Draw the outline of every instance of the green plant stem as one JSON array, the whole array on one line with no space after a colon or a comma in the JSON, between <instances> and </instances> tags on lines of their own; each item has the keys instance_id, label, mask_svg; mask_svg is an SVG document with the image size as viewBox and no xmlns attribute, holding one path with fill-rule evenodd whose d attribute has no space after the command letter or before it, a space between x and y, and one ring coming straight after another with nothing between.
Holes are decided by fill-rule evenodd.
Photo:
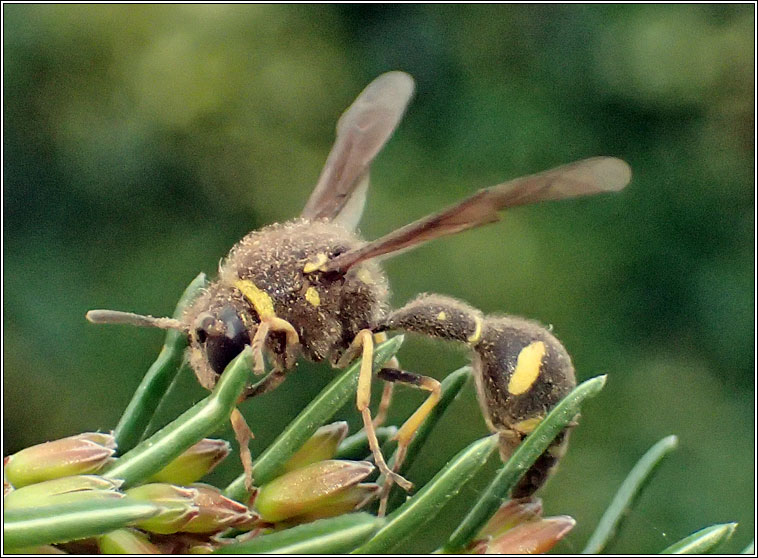
<instances>
[{"instance_id":1,"label":"green plant stem","mask_svg":"<svg viewBox=\"0 0 758 558\"><path fill-rule=\"evenodd\" d=\"M386 523L371 539L353 552L362 554L378 554L390 552L400 543L434 517L444 506L484 464L497 446L498 436L492 435L476 441L460 452L425 485L423 489L387 517Z\"/></svg>"},{"instance_id":2,"label":"green plant stem","mask_svg":"<svg viewBox=\"0 0 758 558\"><path fill-rule=\"evenodd\" d=\"M624 481L607 509L603 515L595 531L590 538L586 546L582 551L583 554L598 554L605 548L615 534L625 513L631 506L636 498L640 493L644 485L664 456L676 448L678 441L677 437L672 435L662 439L648 450L636 464Z\"/></svg>"},{"instance_id":3,"label":"green plant stem","mask_svg":"<svg viewBox=\"0 0 758 558\"><path fill-rule=\"evenodd\" d=\"M520 445L492 481L484 493L440 551L446 553L456 553L467 545L495 512L506 498L509 491L547 448L555 437L571 423L579 412L581 405L586 399L595 395L603 388L607 377L603 375L587 380L573 390L543 419L539 425Z\"/></svg>"},{"instance_id":4,"label":"green plant stem","mask_svg":"<svg viewBox=\"0 0 758 558\"><path fill-rule=\"evenodd\" d=\"M99 535L130 524L136 521L154 516L161 510L151 503L131 501L125 498L116 500L101 500L68 504L4 510L3 521L3 539L4 551L38 545L58 543Z\"/></svg>"},{"instance_id":5,"label":"green plant stem","mask_svg":"<svg viewBox=\"0 0 758 558\"><path fill-rule=\"evenodd\" d=\"M329 384L287 427L276 439L258 458L253 465L254 482L259 486L268 482L280 474L283 465L310 437L316 430L333 416L356 393L360 360L358 360L343 373ZM403 341L403 336L396 336L377 346L374 351L373 366L375 370L380 367L396 353ZM224 491L225 496L245 503L249 496L245 486L244 475L239 475Z\"/></svg>"},{"instance_id":6,"label":"green plant stem","mask_svg":"<svg viewBox=\"0 0 758 558\"><path fill-rule=\"evenodd\" d=\"M342 440L333 459L343 459L362 460L371 455L367 436L364 429ZM394 436L398 430L396 426L384 426L376 429L376 435L380 445L384 444Z\"/></svg>"},{"instance_id":7,"label":"green plant stem","mask_svg":"<svg viewBox=\"0 0 758 558\"><path fill-rule=\"evenodd\" d=\"M104 477L123 480L127 487L147 479L201 439L209 435L224 424L228 420L245 385L251 375L250 357L251 349L247 347L227 367L210 395L184 413L178 418L120 458L103 473Z\"/></svg>"},{"instance_id":8,"label":"green plant stem","mask_svg":"<svg viewBox=\"0 0 758 558\"><path fill-rule=\"evenodd\" d=\"M118 452L122 455L135 447L143 437L153 416L177 373L182 361L187 342L186 335L182 332L175 330L168 330L164 344L156 360L151 366L138 387L114 431ZM202 272L186 288L176 307L173 317L180 320L184 311L205 284L206 278Z\"/></svg>"},{"instance_id":9,"label":"green plant stem","mask_svg":"<svg viewBox=\"0 0 758 558\"><path fill-rule=\"evenodd\" d=\"M336 554L348 552L372 535L385 521L366 513L354 513L333 518L320 520L281 531L257 537L250 541L231 545L218 550L217 554L260 554L269 553L294 555L299 554Z\"/></svg>"},{"instance_id":10,"label":"green plant stem","mask_svg":"<svg viewBox=\"0 0 758 558\"><path fill-rule=\"evenodd\" d=\"M726 523L713 525L702 529L664 549L660 554L703 554L708 552L731 537L737 527L737 523Z\"/></svg>"}]
</instances>

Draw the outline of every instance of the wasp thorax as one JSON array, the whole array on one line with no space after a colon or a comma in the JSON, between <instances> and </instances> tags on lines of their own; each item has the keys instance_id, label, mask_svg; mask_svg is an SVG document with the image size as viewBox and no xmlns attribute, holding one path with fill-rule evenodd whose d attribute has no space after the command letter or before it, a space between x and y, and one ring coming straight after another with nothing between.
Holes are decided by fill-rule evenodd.
<instances>
[{"instance_id":1,"label":"wasp thorax","mask_svg":"<svg viewBox=\"0 0 758 558\"><path fill-rule=\"evenodd\" d=\"M357 236L337 224L297 220L289 223L273 225L248 234L230 252L220 266L219 276L185 313L184 322L190 324L191 343L190 356L193 367L203 385L212 388L219 374L253 340L260 324L265 324L268 331L264 344L269 363L278 370L290 370L298 353L313 361L328 360L334 364L360 330L375 326L386 312L388 292L386 277L375 262L365 262L344 273L323 271L321 267L331 257L364 244ZM280 328L285 321L291 329L289 334Z\"/></svg>"}]
</instances>

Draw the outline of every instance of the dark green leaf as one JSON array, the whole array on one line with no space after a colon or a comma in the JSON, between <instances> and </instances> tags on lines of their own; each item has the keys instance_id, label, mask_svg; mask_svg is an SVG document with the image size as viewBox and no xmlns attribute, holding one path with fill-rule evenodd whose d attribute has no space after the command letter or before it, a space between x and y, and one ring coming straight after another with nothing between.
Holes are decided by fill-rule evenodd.
<instances>
[{"instance_id":1,"label":"dark green leaf","mask_svg":"<svg viewBox=\"0 0 758 558\"><path fill-rule=\"evenodd\" d=\"M143 481L157 472L190 447L222 426L229 418L243 389L251 374L249 358L251 349L248 347L229 364L221 376L212 393L165 427L120 458L101 475L106 477L123 480L127 486Z\"/></svg>"},{"instance_id":2,"label":"dark green leaf","mask_svg":"<svg viewBox=\"0 0 758 558\"><path fill-rule=\"evenodd\" d=\"M387 517L386 524L367 542L358 548L354 553L371 554L388 553L409 536L418 530L428 521L435 517L444 506L465 484L487 460L497 445L497 435L492 435L476 441L460 452L417 494L412 497L403 505Z\"/></svg>"},{"instance_id":3,"label":"dark green leaf","mask_svg":"<svg viewBox=\"0 0 758 558\"><path fill-rule=\"evenodd\" d=\"M406 456L399 470L400 475L408 470L415 460L430 434L450 404L454 401L469 378L471 373L471 366L465 366L447 375L441 383L441 393L440 400L426 418L416 433L408 447ZM393 510L404 498L400 490L393 486L393 497L388 508ZM396 458L396 453L390 457L389 466L393 468Z\"/></svg>"},{"instance_id":4,"label":"dark green leaf","mask_svg":"<svg viewBox=\"0 0 758 558\"><path fill-rule=\"evenodd\" d=\"M262 485L276 477L285 463L310 437L316 430L333 416L356 393L360 360L358 360L343 373L329 384L287 427L253 464L253 472L255 484ZM374 351L373 365L375 370L381 366L396 353L403 341L403 336L396 336L377 346ZM245 501L247 494L244 484L244 475L240 475L223 491L226 496L239 501Z\"/></svg>"},{"instance_id":5,"label":"dark green leaf","mask_svg":"<svg viewBox=\"0 0 758 558\"><path fill-rule=\"evenodd\" d=\"M169 330L166 334L164 345L157 359L151 366L138 387L114 431L119 454L123 454L135 447L144 434L154 414L168 390L182 362L187 342L186 336L181 331ZM206 277L202 272L190 284L185 290L176 307L173 317L177 319L181 318L185 309L205 285Z\"/></svg>"},{"instance_id":6,"label":"dark green leaf","mask_svg":"<svg viewBox=\"0 0 758 558\"><path fill-rule=\"evenodd\" d=\"M463 521L453 533L442 550L446 552L456 552L466 546L500 506L507 496L508 492L537 459L549 446L553 439L571 423L577 415L584 400L597 394L604 387L606 376L602 375L588 380L578 386L557 405L551 411L539 425L516 450L492 481L482 496Z\"/></svg>"}]
</instances>

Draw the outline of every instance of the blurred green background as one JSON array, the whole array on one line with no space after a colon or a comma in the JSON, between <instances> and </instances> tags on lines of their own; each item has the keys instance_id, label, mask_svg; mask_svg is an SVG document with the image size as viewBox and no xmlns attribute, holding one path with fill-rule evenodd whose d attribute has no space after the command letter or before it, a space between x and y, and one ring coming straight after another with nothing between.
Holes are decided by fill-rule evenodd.
<instances>
[{"instance_id":1,"label":"blurred green background","mask_svg":"<svg viewBox=\"0 0 758 558\"><path fill-rule=\"evenodd\" d=\"M452 294L488 311L520 314L551 324L572 355L580 378L610 374L604 393L587 404L561 469L542 493L547 514L571 514L579 523L560 549L578 552L627 472L648 446L672 432L680 437L680 449L663 464L610 551L653 552L710 523L740 521L739 531L724 551L744 548L754 528L754 98L752 5L353 6L347 5L101 6L5 5L4 9L4 455L34 443L82 431L112 428L162 343L162 332L86 324L85 310L100 307L169 315L184 287L200 270L213 274L221 257L248 230L296 216L307 198L331 144L337 116L369 81L386 70L403 69L417 78L417 95L395 137L377 160L361 233L371 239L464 197L480 187L589 156L605 154L622 157L633 166L634 180L622 194L513 209L499 224L439 241L386 262L396 306L424 291ZM256 436L251 449L258 453L334 374L327 366L302 365L280 389L242 405ZM422 483L462 446L487 432L470 385L448 413L410 477ZM467 361L463 350L411 338L400 353L404 368L441 377ZM491 469L470 483L408 550L431 551L451 530L487 481ZM163 414L166 421L205 394L188 373ZM390 417L402 417L423 399L420 393L400 389ZM213 477L223 483L236 475L240 465L233 457ZM357 425L358 415L348 407L339 415Z\"/></svg>"}]
</instances>

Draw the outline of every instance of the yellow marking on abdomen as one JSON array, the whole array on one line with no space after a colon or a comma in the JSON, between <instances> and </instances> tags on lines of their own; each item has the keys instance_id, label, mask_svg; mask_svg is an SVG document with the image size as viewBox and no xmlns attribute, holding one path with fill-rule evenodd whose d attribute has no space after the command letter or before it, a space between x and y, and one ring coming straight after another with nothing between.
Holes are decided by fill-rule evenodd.
<instances>
[{"instance_id":1,"label":"yellow marking on abdomen","mask_svg":"<svg viewBox=\"0 0 758 558\"><path fill-rule=\"evenodd\" d=\"M252 281L240 279L233 283L252 304L260 319L276 316L274 309L273 302L270 296L264 291L258 288Z\"/></svg>"},{"instance_id":2,"label":"yellow marking on abdomen","mask_svg":"<svg viewBox=\"0 0 758 558\"><path fill-rule=\"evenodd\" d=\"M482 321L479 316L474 317L475 323L475 329L472 335L467 338L468 343L471 344L477 343L480 340L482 331Z\"/></svg>"},{"instance_id":3,"label":"yellow marking on abdomen","mask_svg":"<svg viewBox=\"0 0 758 558\"><path fill-rule=\"evenodd\" d=\"M437 316L437 320L442 321L446 320L447 318L446 314L444 311L440 311Z\"/></svg>"},{"instance_id":4,"label":"yellow marking on abdomen","mask_svg":"<svg viewBox=\"0 0 758 558\"><path fill-rule=\"evenodd\" d=\"M311 286L306 290L305 297L308 303L317 308L320 304L320 296L318 292L315 288Z\"/></svg>"},{"instance_id":5,"label":"yellow marking on abdomen","mask_svg":"<svg viewBox=\"0 0 758 558\"><path fill-rule=\"evenodd\" d=\"M537 341L530 344L521 350L517 358L516 366L508 384L508 392L513 395L518 395L527 392L539 376L541 368L541 363L546 351L545 343L541 341Z\"/></svg>"},{"instance_id":6,"label":"yellow marking on abdomen","mask_svg":"<svg viewBox=\"0 0 758 558\"><path fill-rule=\"evenodd\" d=\"M530 434L539 425L542 420L542 417L534 417L527 419L523 420L515 424L512 428L517 431L523 434Z\"/></svg>"}]
</instances>

